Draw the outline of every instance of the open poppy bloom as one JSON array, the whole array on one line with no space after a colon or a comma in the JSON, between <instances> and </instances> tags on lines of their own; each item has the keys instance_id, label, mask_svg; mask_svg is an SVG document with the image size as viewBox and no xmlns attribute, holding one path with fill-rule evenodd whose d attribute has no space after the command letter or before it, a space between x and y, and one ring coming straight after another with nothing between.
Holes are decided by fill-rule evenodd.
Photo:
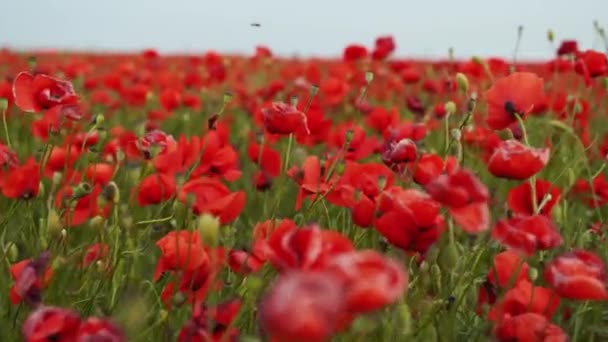
<instances>
[{"instance_id":1,"label":"open poppy bloom","mask_svg":"<svg viewBox=\"0 0 608 342\"><path fill-rule=\"evenodd\" d=\"M90 317L80 323L77 333L77 341L94 341L123 342L127 342L126 338L122 332L121 329L109 320L96 317Z\"/></svg>"},{"instance_id":2,"label":"open poppy bloom","mask_svg":"<svg viewBox=\"0 0 608 342\"><path fill-rule=\"evenodd\" d=\"M362 45L356 44L351 44L344 49L343 54L343 60L346 61L354 61L362 59L368 56L368 51L366 47Z\"/></svg>"},{"instance_id":3,"label":"open poppy bloom","mask_svg":"<svg viewBox=\"0 0 608 342\"><path fill-rule=\"evenodd\" d=\"M265 128L269 133L276 134L290 134L305 131L308 135L310 132L307 123L307 119L306 114L300 111L296 108L287 104L280 102L275 102L269 107L262 108L263 119Z\"/></svg>"},{"instance_id":4,"label":"open poppy bloom","mask_svg":"<svg viewBox=\"0 0 608 342\"><path fill-rule=\"evenodd\" d=\"M346 300L343 282L340 277L329 272L307 271L291 271L279 276L263 298L258 309L258 315L262 328L272 341L313 342L327 341L338 329L340 321L346 310Z\"/></svg>"},{"instance_id":5,"label":"open poppy bloom","mask_svg":"<svg viewBox=\"0 0 608 342\"><path fill-rule=\"evenodd\" d=\"M30 313L22 326L22 334L25 341L28 342L49 341L49 340L62 342L77 341L78 331L81 321L79 315L75 312L66 309L55 307L43 306Z\"/></svg>"},{"instance_id":6,"label":"open poppy bloom","mask_svg":"<svg viewBox=\"0 0 608 342\"><path fill-rule=\"evenodd\" d=\"M32 75L28 72L21 72L15 77L13 85L13 91L15 104L23 111L28 112L40 112L51 108L58 105L75 104L78 99L70 82L57 79L47 75L41 74Z\"/></svg>"},{"instance_id":7,"label":"open poppy bloom","mask_svg":"<svg viewBox=\"0 0 608 342\"><path fill-rule=\"evenodd\" d=\"M485 92L485 97L488 107L488 113L486 121L489 127L496 130L501 130L506 128L517 120L515 114L524 117L533 109L534 105L544 98L544 80L533 73L527 72L516 72L508 76L499 79Z\"/></svg>"},{"instance_id":8,"label":"open poppy bloom","mask_svg":"<svg viewBox=\"0 0 608 342\"><path fill-rule=\"evenodd\" d=\"M330 259L325 265L324 269L334 272L344 278L346 286L346 306L350 312L359 313L374 311L394 302L404 295L408 282L408 276L402 265L372 250L354 251L340 254Z\"/></svg>"},{"instance_id":9,"label":"open poppy bloom","mask_svg":"<svg viewBox=\"0 0 608 342\"><path fill-rule=\"evenodd\" d=\"M391 168L399 164L404 163L415 161L417 157L417 148L415 143L410 139L405 138L397 142L391 141L387 142L383 148L382 159L385 164Z\"/></svg>"},{"instance_id":10,"label":"open poppy bloom","mask_svg":"<svg viewBox=\"0 0 608 342\"><path fill-rule=\"evenodd\" d=\"M595 254L584 250L576 250L562 255L554 259L545 267L545 279L555 290L562 297L577 300L608 300L608 292L606 289L606 276L605 265L601 258Z\"/></svg>"},{"instance_id":11,"label":"open poppy bloom","mask_svg":"<svg viewBox=\"0 0 608 342\"><path fill-rule=\"evenodd\" d=\"M208 307L202 304L195 306L192 317L181 329L177 340L178 342L209 341L217 342L224 341L236 341L238 337L238 329L231 326L238 315L241 305L240 300L233 300L224 302L212 307Z\"/></svg>"},{"instance_id":12,"label":"open poppy bloom","mask_svg":"<svg viewBox=\"0 0 608 342\"><path fill-rule=\"evenodd\" d=\"M540 250L548 250L559 246L563 241L560 234L550 219L542 215L534 215L536 216L518 217L498 221L492 232L492 237L505 246L529 255L531 255Z\"/></svg>"},{"instance_id":13,"label":"open poppy bloom","mask_svg":"<svg viewBox=\"0 0 608 342\"><path fill-rule=\"evenodd\" d=\"M575 66L575 71L579 74L583 75L587 84L589 84L591 78L597 77L608 74L608 59L605 53L592 50L588 50L578 54L577 59Z\"/></svg>"},{"instance_id":14,"label":"open poppy bloom","mask_svg":"<svg viewBox=\"0 0 608 342\"><path fill-rule=\"evenodd\" d=\"M510 189L507 195L507 203L510 210L519 215L535 215L532 199L530 182L525 182L516 187ZM537 179L535 183L536 205L540 210L539 214L550 216L553 208L559 200L561 195L561 190L546 180Z\"/></svg>"},{"instance_id":15,"label":"open poppy bloom","mask_svg":"<svg viewBox=\"0 0 608 342\"><path fill-rule=\"evenodd\" d=\"M2 190L3 195L8 198L19 199L30 199L37 196L38 194L40 183L40 175L39 166L33 158L30 158L25 164L11 169L4 175Z\"/></svg>"},{"instance_id":16,"label":"open poppy bloom","mask_svg":"<svg viewBox=\"0 0 608 342\"><path fill-rule=\"evenodd\" d=\"M157 204L172 198L176 195L176 186L173 177L163 174L151 174L144 178L140 183L137 189L137 195L138 205L143 206Z\"/></svg>"},{"instance_id":17,"label":"open poppy bloom","mask_svg":"<svg viewBox=\"0 0 608 342\"><path fill-rule=\"evenodd\" d=\"M557 310L560 300L559 296L549 289L539 286L535 286L529 282L524 280L519 282L514 288L508 290L502 299L496 303L489 313L489 319L500 322L506 315L513 316L529 313L535 313L543 315L550 319Z\"/></svg>"},{"instance_id":18,"label":"open poppy bloom","mask_svg":"<svg viewBox=\"0 0 608 342\"><path fill-rule=\"evenodd\" d=\"M48 285L53 274L53 270L49 266L50 254L45 252L35 259L27 259L12 265L9 270L12 278L15 282L10 291L9 296L12 304L17 304L23 300L34 307L41 303L41 290Z\"/></svg>"},{"instance_id":19,"label":"open poppy bloom","mask_svg":"<svg viewBox=\"0 0 608 342\"><path fill-rule=\"evenodd\" d=\"M543 315L536 313L524 313L524 314L513 316L506 316L498 325L495 330L495 336L499 342L510 342L514 341L523 342L568 342L569 339L565 332L558 326L552 323Z\"/></svg>"},{"instance_id":20,"label":"open poppy bloom","mask_svg":"<svg viewBox=\"0 0 608 342\"><path fill-rule=\"evenodd\" d=\"M534 148L528 147L516 140L512 139L501 142L494 151L488 162L488 170L496 177L519 180L524 180L536 174L546 165L549 160L549 154L550 152L548 148Z\"/></svg>"},{"instance_id":21,"label":"open poppy bloom","mask_svg":"<svg viewBox=\"0 0 608 342\"><path fill-rule=\"evenodd\" d=\"M480 286L479 291L477 313L481 315L484 304L492 305L496 302L499 290L503 290L516 285L522 281L529 281L528 275L529 267L520 255L510 250L497 254L494 258L493 265L490 269L486 281Z\"/></svg>"},{"instance_id":22,"label":"open poppy bloom","mask_svg":"<svg viewBox=\"0 0 608 342\"><path fill-rule=\"evenodd\" d=\"M219 180L215 178L201 177L186 182L179 193L179 200L186 204L190 201L189 197L193 195L192 211L198 215L208 213L218 217L223 225L231 222L239 216L245 204L246 199L245 192L241 190L240 191L232 192Z\"/></svg>"},{"instance_id":23,"label":"open poppy bloom","mask_svg":"<svg viewBox=\"0 0 608 342\"><path fill-rule=\"evenodd\" d=\"M443 174L425 186L426 190L435 200L448 207L450 214L456 223L464 230L469 233L478 233L488 229L490 217L488 203L489 197L489 193L486 187L471 171L464 169L460 169L449 175Z\"/></svg>"}]
</instances>

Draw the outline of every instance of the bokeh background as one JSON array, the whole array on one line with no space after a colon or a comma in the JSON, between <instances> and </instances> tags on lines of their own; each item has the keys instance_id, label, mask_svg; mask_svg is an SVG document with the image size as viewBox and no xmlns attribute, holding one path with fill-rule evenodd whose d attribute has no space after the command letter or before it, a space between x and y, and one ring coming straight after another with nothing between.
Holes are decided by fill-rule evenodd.
<instances>
[{"instance_id":1,"label":"bokeh background","mask_svg":"<svg viewBox=\"0 0 608 342\"><path fill-rule=\"evenodd\" d=\"M518 25L524 25L524 33L519 55L529 60L550 57L554 50L546 39L546 31L553 28L557 39L577 39L582 48L601 48L600 40L594 35L593 21L608 25L608 1L602 0L375 0L95 0L0 0L0 46L21 49L46 48L80 50L139 50L153 46L163 52L198 52L210 49L233 53L250 53L257 44L269 45L275 53L287 56L338 56L346 44L355 42L371 45L376 35L393 34L398 46L397 55L417 57L445 57L449 47L453 47L457 57L480 56L512 56ZM261 27L251 25L257 22Z\"/></svg>"}]
</instances>

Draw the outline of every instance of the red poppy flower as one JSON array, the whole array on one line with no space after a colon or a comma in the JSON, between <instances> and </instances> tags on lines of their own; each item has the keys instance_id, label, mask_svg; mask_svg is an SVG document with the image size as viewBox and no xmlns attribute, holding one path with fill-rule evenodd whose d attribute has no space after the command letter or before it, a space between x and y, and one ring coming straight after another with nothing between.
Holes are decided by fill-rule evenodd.
<instances>
[{"instance_id":1,"label":"red poppy flower","mask_svg":"<svg viewBox=\"0 0 608 342\"><path fill-rule=\"evenodd\" d=\"M346 307L344 290L342 280L337 276L327 272L295 271L290 272L280 275L262 299L258 309L259 320L263 330L274 341L310 342L327 340L337 331L340 319Z\"/></svg>"},{"instance_id":2,"label":"red poppy flower","mask_svg":"<svg viewBox=\"0 0 608 342\"><path fill-rule=\"evenodd\" d=\"M133 156L139 156L148 160L153 158L159 154L169 151L175 148L176 142L172 136L160 130L155 129L148 132L140 139L130 139L127 143L127 149L126 153Z\"/></svg>"},{"instance_id":3,"label":"red poppy flower","mask_svg":"<svg viewBox=\"0 0 608 342\"><path fill-rule=\"evenodd\" d=\"M76 342L93 341L118 342L127 342L126 338L122 332L121 329L112 322L108 320L95 317L90 317L81 323L76 334L77 335Z\"/></svg>"},{"instance_id":4,"label":"red poppy flower","mask_svg":"<svg viewBox=\"0 0 608 342\"><path fill-rule=\"evenodd\" d=\"M156 244L161 251L161 255L158 261L155 272L155 279L157 279L166 271L171 271L182 270L186 272L190 272L208 263L209 259L197 232L192 232L185 230L175 231L170 232L156 242Z\"/></svg>"},{"instance_id":5,"label":"red poppy flower","mask_svg":"<svg viewBox=\"0 0 608 342\"><path fill-rule=\"evenodd\" d=\"M10 290L9 296L12 304L17 304L24 300L31 305L36 306L41 302L41 290L48 285L53 275L53 270L49 266L50 254L45 252L35 259L29 259L23 260L15 264L11 265L9 271L15 283Z\"/></svg>"},{"instance_id":6,"label":"red poppy flower","mask_svg":"<svg viewBox=\"0 0 608 342\"><path fill-rule=\"evenodd\" d=\"M85 173L87 180L91 181L92 183L101 185L105 185L111 181L114 174L114 168L112 165L105 163L98 163L96 164L92 164L88 166Z\"/></svg>"},{"instance_id":7,"label":"red poppy flower","mask_svg":"<svg viewBox=\"0 0 608 342\"><path fill-rule=\"evenodd\" d=\"M4 175L2 190L3 195L8 198L19 199L30 199L37 196L38 194L40 182L40 172L38 163L31 157L26 163L10 170Z\"/></svg>"},{"instance_id":8,"label":"red poppy flower","mask_svg":"<svg viewBox=\"0 0 608 342\"><path fill-rule=\"evenodd\" d=\"M417 156L417 149L416 145L412 140L408 139L403 139L397 142L389 142L384 146L382 154L382 159L385 164L390 167L403 163L411 162L416 160Z\"/></svg>"},{"instance_id":9,"label":"red poppy flower","mask_svg":"<svg viewBox=\"0 0 608 342\"><path fill-rule=\"evenodd\" d=\"M372 58L375 60L381 60L386 58L394 51L396 47L392 36L381 36L376 39L375 43L375 47L372 53Z\"/></svg>"},{"instance_id":10,"label":"red poppy flower","mask_svg":"<svg viewBox=\"0 0 608 342\"><path fill-rule=\"evenodd\" d=\"M507 203L510 210L519 215L535 215L532 200L531 187L529 182L525 182L509 190L507 197ZM542 204L542 208L540 208L540 214L550 216L553 208L559 200L561 195L560 189L554 186L548 181L538 179L535 183L536 197L536 203L538 208Z\"/></svg>"},{"instance_id":11,"label":"red poppy flower","mask_svg":"<svg viewBox=\"0 0 608 342\"><path fill-rule=\"evenodd\" d=\"M191 174L192 178L196 178L202 176L222 178L228 181L234 181L241 177L242 172L239 169L238 165L239 161L239 156L235 148L228 143L228 135L224 136L221 132L221 126L217 126L215 131L208 132L205 137L200 139L200 143L196 144L196 139L192 137L189 149L181 152L185 153L184 157L188 162L195 161L199 154L201 156L200 163Z\"/></svg>"},{"instance_id":12,"label":"red poppy flower","mask_svg":"<svg viewBox=\"0 0 608 342\"><path fill-rule=\"evenodd\" d=\"M80 318L77 313L66 309L54 307L43 306L30 313L22 326L22 334L25 341L30 342L49 341L68 342L77 341L77 334L80 324Z\"/></svg>"},{"instance_id":13,"label":"red poppy flower","mask_svg":"<svg viewBox=\"0 0 608 342\"><path fill-rule=\"evenodd\" d=\"M315 225L304 227L296 230L294 225L287 224L278 226L268 238L267 243L263 248L265 249L263 253L277 270L281 272L286 270L295 268L300 269L315 269L320 267L326 259L333 257L335 255L353 250L352 242L347 238L339 233L334 231L324 230Z\"/></svg>"},{"instance_id":14,"label":"red poppy flower","mask_svg":"<svg viewBox=\"0 0 608 342\"><path fill-rule=\"evenodd\" d=\"M588 50L581 53L577 56L577 60L575 66L575 71L580 74L588 78L598 77L604 75L608 74L608 59L606 54L592 50Z\"/></svg>"},{"instance_id":15,"label":"red poppy flower","mask_svg":"<svg viewBox=\"0 0 608 342\"><path fill-rule=\"evenodd\" d=\"M436 202L427 194L415 189L404 189L400 187L391 187L382 193L379 200L378 210L381 214L377 216L373 224L377 231L383 235L390 243L404 250L425 253L431 245L438 240L443 230L443 219L440 214L440 205Z\"/></svg>"},{"instance_id":16,"label":"red poppy flower","mask_svg":"<svg viewBox=\"0 0 608 342\"><path fill-rule=\"evenodd\" d=\"M58 105L73 104L77 103L77 97L71 83L67 81L57 79L47 75L41 74L37 74L34 76L27 72L21 72L15 78L13 85L13 91L15 104L23 111L28 112L40 112L51 108Z\"/></svg>"},{"instance_id":17,"label":"red poppy flower","mask_svg":"<svg viewBox=\"0 0 608 342\"><path fill-rule=\"evenodd\" d=\"M496 130L500 130L506 128L516 121L515 113L523 117L533 109L534 105L544 98L544 80L533 73L527 72L516 72L508 76L498 79L489 90L486 90L485 97L488 107L488 115L486 121L489 127Z\"/></svg>"},{"instance_id":18,"label":"red poppy flower","mask_svg":"<svg viewBox=\"0 0 608 342\"><path fill-rule=\"evenodd\" d=\"M310 132L307 123L307 118L305 114L294 107L281 102L275 102L269 107L262 108L262 112L264 121L264 126L269 133L276 134L290 134L305 131L308 135Z\"/></svg>"},{"instance_id":19,"label":"red poppy flower","mask_svg":"<svg viewBox=\"0 0 608 342\"><path fill-rule=\"evenodd\" d=\"M492 237L505 246L524 253L528 255L532 255L539 250L545 250L552 249L561 245L563 240L560 234L550 219L542 215L534 215L536 216L518 217L498 221L492 232Z\"/></svg>"},{"instance_id":20,"label":"red poppy flower","mask_svg":"<svg viewBox=\"0 0 608 342\"><path fill-rule=\"evenodd\" d=\"M510 342L514 341L523 342L568 342L569 338L561 328L551 323L545 316L535 313L526 313L515 316L507 316L499 323L495 330L495 336L499 342Z\"/></svg>"},{"instance_id":21,"label":"red poppy flower","mask_svg":"<svg viewBox=\"0 0 608 342\"><path fill-rule=\"evenodd\" d=\"M343 102L348 93L350 89L348 83L343 80L334 77L330 77L321 83L320 88L321 94L323 94L323 100L326 105L331 106L335 106Z\"/></svg>"},{"instance_id":22,"label":"red poppy flower","mask_svg":"<svg viewBox=\"0 0 608 342\"><path fill-rule=\"evenodd\" d=\"M192 207L193 212L198 215L205 213L210 213L219 218L222 224L226 224L231 222L239 216L245 205L246 196L244 191L231 192L221 181L213 178L201 177L186 182L179 193L179 199L184 203L189 203L189 196L193 196L194 201Z\"/></svg>"},{"instance_id":23,"label":"red poppy flower","mask_svg":"<svg viewBox=\"0 0 608 342\"><path fill-rule=\"evenodd\" d=\"M173 177L162 174L151 174L141 181L137 190L137 198L139 206L145 206L153 204L157 204L170 199L176 195L176 186Z\"/></svg>"},{"instance_id":24,"label":"red poppy flower","mask_svg":"<svg viewBox=\"0 0 608 342\"><path fill-rule=\"evenodd\" d=\"M221 303L213 307L208 307L202 304L195 306L192 319L188 321L184 327L180 331L178 338L178 342L207 341L213 342L230 341L236 341L238 337L238 330L230 325L235 320L241 307L241 303L238 299Z\"/></svg>"},{"instance_id":25,"label":"red poppy flower","mask_svg":"<svg viewBox=\"0 0 608 342\"><path fill-rule=\"evenodd\" d=\"M330 173L335 167L332 166L335 160L326 160L322 166L318 156L311 155L305 159L301 168L295 167L288 171L288 175L296 180L300 187L295 204L295 209L298 210L301 208L303 200L308 197L316 198L321 195L325 195L327 200L331 202L337 197L332 194L335 193L333 185L337 182L338 176L336 172Z\"/></svg>"},{"instance_id":26,"label":"red poppy flower","mask_svg":"<svg viewBox=\"0 0 608 342\"><path fill-rule=\"evenodd\" d=\"M522 281L529 281L528 275L529 267L527 263L523 260L521 256L510 250L497 254L494 258L493 264L490 268L486 281L480 286L479 291L477 313L481 314L483 305L487 304L492 305L497 301L498 290L502 289L506 289L517 284Z\"/></svg>"},{"instance_id":27,"label":"red poppy flower","mask_svg":"<svg viewBox=\"0 0 608 342\"><path fill-rule=\"evenodd\" d=\"M346 61L354 61L362 59L368 56L368 53L367 48L361 45L355 44L353 44L348 46L344 49L343 56L343 60Z\"/></svg>"},{"instance_id":28,"label":"red poppy flower","mask_svg":"<svg viewBox=\"0 0 608 342\"><path fill-rule=\"evenodd\" d=\"M108 254L110 249L108 244L101 243L97 243L88 247L85 253L83 260L83 265L88 266L97 261L105 258Z\"/></svg>"},{"instance_id":29,"label":"red poppy flower","mask_svg":"<svg viewBox=\"0 0 608 342\"><path fill-rule=\"evenodd\" d=\"M577 54L578 52L578 42L575 40L566 40L562 41L557 51L557 55L559 56L571 54Z\"/></svg>"},{"instance_id":30,"label":"red poppy flower","mask_svg":"<svg viewBox=\"0 0 608 342\"><path fill-rule=\"evenodd\" d=\"M516 140L512 139L501 142L488 161L488 170L496 177L520 180L526 179L538 173L547 163L549 159L549 148L534 148L528 147Z\"/></svg>"},{"instance_id":31,"label":"red poppy flower","mask_svg":"<svg viewBox=\"0 0 608 342\"><path fill-rule=\"evenodd\" d=\"M503 298L493 306L489 314L489 319L496 321L501 321L505 315L515 316L527 313L535 313L543 315L550 319L557 310L560 300L559 296L551 290L540 286L533 286L529 281L520 281L515 287L507 291Z\"/></svg>"},{"instance_id":32,"label":"red poppy flower","mask_svg":"<svg viewBox=\"0 0 608 342\"><path fill-rule=\"evenodd\" d=\"M281 156L279 152L269 146L265 144L261 146L256 143L252 143L248 145L247 153L251 161L259 165L262 170L267 174L271 176L275 177L279 176L281 168Z\"/></svg>"},{"instance_id":33,"label":"red poppy flower","mask_svg":"<svg viewBox=\"0 0 608 342\"><path fill-rule=\"evenodd\" d=\"M366 115L365 123L367 127L373 128L376 132L380 133L384 133L388 128L395 124L399 121L399 113L397 107L393 107L389 110L379 106L373 108L370 113Z\"/></svg>"},{"instance_id":34,"label":"red poppy flower","mask_svg":"<svg viewBox=\"0 0 608 342\"><path fill-rule=\"evenodd\" d=\"M394 302L405 295L408 282L408 276L402 265L372 250L354 251L336 255L327 262L324 269L334 272L344 278L346 286L346 306L350 312L360 313L374 311Z\"/></svg>"},{"instance_id":35,"label":"red poppy flower","mask_svg":"<svg viewBox=\"0 0 608 342\"><path fill-rule=\"evenodd\" d=\"M442 157L436 154L427 153L420 155L420 158L412 165L413 171L413 178L416 183L424 186L428 184L439 176L444 170L445 165Z\"/></svg>"},{"instance_id":36,"label":"red poppy flower","mask_svg":"<svg viewBox=\"0 0 608 342\"><path fill-rule=\"evenodd\" d=\"M605 264L599 256L588 251L582 250L576 250L557 257L545 268L545 279L555 290L561 297L577 300L608 300L608 292L606 289L606 277Z\"/></svg>"},{"instance_id":37,"label":"red poppy flower","mask_svg":"<svg viewBox=\"0 0 608 342\"><path fill-rule=\"evenodd\" d=\"M176 109L181 105L182 97L180 92L174 89L168 88L162 91L159 96L159 101L161 105L166 111L170 112Z\"/></svg>"},{"instance_id":38,"label":"red poppy flower","mask_svg":"<svg viewBox=\"0 0 608 342\"><path fill-rule=\"evenodd\" d=\"M456 223L465 231L471 233L478 233L485 230L489 227L490 214L488 205L489 193L486 187L471 171L464 169L460 169L449 175L443 174L425 186L428 193L437 201L448 207L450 214Z\"/></svg>"}]
</instances>

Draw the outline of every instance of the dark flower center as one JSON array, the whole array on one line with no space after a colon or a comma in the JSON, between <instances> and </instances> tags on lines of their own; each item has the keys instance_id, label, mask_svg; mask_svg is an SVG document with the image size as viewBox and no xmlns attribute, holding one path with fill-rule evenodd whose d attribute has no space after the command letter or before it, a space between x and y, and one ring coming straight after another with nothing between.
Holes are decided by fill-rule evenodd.
<instances>
[{"instance_id":1,"label":"dark flower center","mask_svg":"<svg viewBox=\"0 0 608 342\"><path fill-rule=\"evenodd\" d=\"M514 116L517 112L516 107L515 109L515 104L511 101L506 101L504 105L504 108L506 112Z\"/></svg>"}]
</instances>

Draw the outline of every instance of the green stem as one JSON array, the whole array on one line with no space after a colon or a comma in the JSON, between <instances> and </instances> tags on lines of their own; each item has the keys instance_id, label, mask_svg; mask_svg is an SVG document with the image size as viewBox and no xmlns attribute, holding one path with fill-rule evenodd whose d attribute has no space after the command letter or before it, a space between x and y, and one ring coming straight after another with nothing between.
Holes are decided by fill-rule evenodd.
<instances>
[{"instance_id":1,"label":"green stem","mask_svg":"<svg viewBox=\"0 0 608 342\"><path fill-rule=\"evenodd\" d=\"M12 146L9 133L6 117L6 109L3 109L2 114L4 129L8 147L12 149Z\"/></svg>"}]
</instances>

